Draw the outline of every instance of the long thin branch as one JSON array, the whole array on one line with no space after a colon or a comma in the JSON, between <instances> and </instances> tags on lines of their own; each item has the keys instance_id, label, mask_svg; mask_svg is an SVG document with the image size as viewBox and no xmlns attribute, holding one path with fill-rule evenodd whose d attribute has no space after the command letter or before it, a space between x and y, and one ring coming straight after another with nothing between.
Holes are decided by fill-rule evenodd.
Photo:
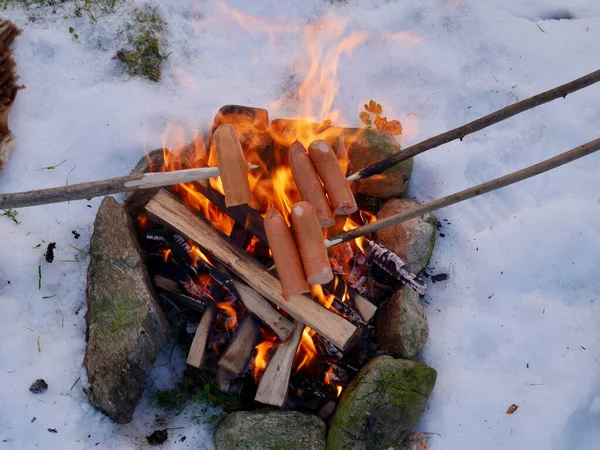
<instances>
[{"instance_id":1,"label":"long thin branch","mask_svg":"<svg viewBox=\"0 0 600 450\"><path fill-rule=\"evenodd\" d=\"M600 69L585 76L513 104L460 127L453 129L409 147L391 156L361 170L353 174L346 179L350 182L355 181L373 176L426 151L457 139L462 139L466 136L523 112L562 97L589 86L600 81Z\"/></svg>"},{"instance_id":2,"label":"long thin branch","mask_svg":"<svg viewBox=\"0 0 600 450\"><path fill-rule=\"evenodd\" d=\"M376 231L386 227L400 223L422 215L484 194L524 180L556 168L600 150L600 139L596 139L580 146L534 165L464 190L428 203L410 212L397 214L338 235L330 239L326 239L326 246L330 247Z\"/></svg>"},{"instance_id":3,"label":"long thin branch","mask_svg":"<svg viewBox=\"0 0 600 450\"><path fill-rule=\"evenodd\" d=\"M14 193L0 194L0 209L18 208L90 198L141 189L147 189L190 182L219 176L219 169L215 167L207 167L165 172L138 174L131 175L93 182L88 182L53 188ZM249 164L249 170L258 166Z\"/></svg>"}]
</instances>

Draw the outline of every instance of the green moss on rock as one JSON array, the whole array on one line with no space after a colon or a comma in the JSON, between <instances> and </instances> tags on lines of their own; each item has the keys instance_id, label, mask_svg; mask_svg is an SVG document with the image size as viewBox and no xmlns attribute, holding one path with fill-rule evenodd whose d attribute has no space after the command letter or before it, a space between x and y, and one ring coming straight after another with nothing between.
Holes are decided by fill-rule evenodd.
<instances>
[{"instance_id":1,"label":"green moss on rock","mask_svg":"<svg viewBox=\"0 0 600 450\"><path fill-rule=\"evenodd\" d=\"M407 360L394 359L388 356L381 356L373 360L362 369L345 391L337 410L331 421L327 442L327 450L391 449L399 448L399 444L416 424L424 411L436 381L437 373L434 369L422 364Z\"/></svg>"}]
</instances>

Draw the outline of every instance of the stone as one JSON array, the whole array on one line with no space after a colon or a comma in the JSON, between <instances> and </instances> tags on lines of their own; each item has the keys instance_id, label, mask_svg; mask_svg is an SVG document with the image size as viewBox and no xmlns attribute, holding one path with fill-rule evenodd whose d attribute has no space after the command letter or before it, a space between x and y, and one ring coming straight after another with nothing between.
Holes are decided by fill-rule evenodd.
<instances>
[{"instance_id":1,"label":"stone","mask_svg":"<svg viewBox=\"0 0 600 450\"><path fill-rule=\"evenodd\" d=\"M425 410L429 397L435 385L437 374L435 370L423 364L412 361L393 358L389 356L379 356L371 361L359 371L355 378L344 391L337 409L331 421L327 441L327 450L362 450L399 449L402 441L417 423Z\"/></svg>"},{"instance_id":2,"label":"stone","mask_svg":"<svg viewBox=\"0 0 600 450\"><path fill-rule=\"evenodd\" d=\"M130 422L134 411L143 393L144 376L151 367L158 353L167 340L168 325L152 287L132 222L124 207L111 197L105 197L100 206L94 224L94 229L90 244L90 262L87 275L87 346L83 364L87 372L87 385L84 390L91 404L106 414L114 421L121 424Z\"/></svg>"},{"instance_id":3,"label":"stone","mask_svg":"<svg viewBox=\"0 0 600 450\"><path fill-rule=\"evenodd\" d=\"M249 411L235 412L227 416L218 424L215 435L215 450L325 450L326 425L318 416L291 411L273 410L259 410L257 411Z\"/></svg>"},{"instance_id":4,"label":"stone","mask_svg":"<svg viewBox=\"0 0 600 450\"><path fill-rule=\"evenodd\" d=\"M369 166L401 151L400 145L393 136L386 133L360 128L346 128L344 132L344 143L349 159L352 173ZM405 192L408 186L413 166L413 160L409 159L388 169L382 173L359 181L358 192L378 198L388 198L400 196Z\"/></svg>"},{"instance_id":5,"label":"stone","mask_svg":"<svg viewBox=\"0 0 600 450\"><path fill-rule=\"evenodd\" d=\"M376 240L382 245L400 256L406 263L406 269L413 273L418 273L426 267L431 257L436 238L437 224L437 217L432 213L428 213L422 216L376 231ZM397 214L408 212L419 207L419 204L409 199L390 199L383 206L377 215L378 220Z\"/></svg>"},{"instance_id":6,"label":"stone","mask_svg":"<svg viewBox=\"0 0 600 450\"><path fill-rule=\"evenodd\" d=\"M428 339L429 329L424 308L417 292L410 288L403 286L393 294L391 298L378 310L376 321L376 334L378 343L384 352L396 358L412 359L423 347Z\"/></svg>"},{"instance_id":7,"label":"stone","mask_svg":"<svg viewBox=\"0 0 600 450\"><path fill-rule=\"evenodd\" d=\"M38 379L33 382L29 388L29 391L33 393L34 394L38 394L43 393L48 389L48 385L44 379Z\"/></svg>"}]
</instances>

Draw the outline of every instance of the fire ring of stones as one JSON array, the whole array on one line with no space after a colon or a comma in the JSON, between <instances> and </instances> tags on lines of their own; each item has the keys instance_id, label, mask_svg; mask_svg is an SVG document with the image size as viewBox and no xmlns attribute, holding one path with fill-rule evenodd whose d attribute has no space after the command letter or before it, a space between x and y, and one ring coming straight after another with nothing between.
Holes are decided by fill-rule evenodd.
<instances>
[{"instance_id":1,"label":"fire ring of stones","mask_svg":"<svg viewBox=\"0 0 600 450\"><path fill-rule=\"evenodd\" d=\"M351 129L284 119L269 121L267 110L231 105L221 108L209 133L181 149L158 149L141 159L133 172L152 172L214 165L213 134L218 125L231 124L236 128L247 162L259 164L259 170L249 172L254 200L251 206L226 207L219 181L189 183L164 190L140 190L128 196L123 206L109 196L103 200L95 220L87 284L87 349L84 361L88 381L85 391L90 403L118 423L128 423L143 393L143 379L171 331L189 351L183 389L164 393L165 401L181 402L199 392L228 412L216 426L215 443L216 449L377 449L400 448L423 414L438 375L435 370L414 360L428 339L428 326L421 297L388 266L379 263L368 249L374 244L401 257L410 273L422 274L431 257L437 229L437 218L431 213L330 249L329 255L335 276L331 283L312 286L310 294L283 299L263 229L263 216L272 204L284 211L300 199L287 160L288 147L297 139L305 145L318 138L327 141L346 170L354 172L401 150L393 136L366 129ZM419 206L413 201L402 197L410 179L413 161L407 161L355 187L359 212L339 218L326 232L326 237Z\"/></svg>"}]
</instances>

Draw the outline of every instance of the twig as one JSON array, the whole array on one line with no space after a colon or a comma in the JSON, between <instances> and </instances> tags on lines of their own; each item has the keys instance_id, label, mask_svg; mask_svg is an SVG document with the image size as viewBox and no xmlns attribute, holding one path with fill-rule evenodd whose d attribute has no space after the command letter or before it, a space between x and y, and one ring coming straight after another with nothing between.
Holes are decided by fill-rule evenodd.
<instances>
[{"instance_id":1,"label":"twig","mask_svg":"<svg viewBox=\"0 0 600 450\"><path fill-rule=\"evenodd\" d=\"M567 95L596 83L600 81L600 69L585 76L511 105L464 125L423 141L361 170L353 174L346 179L350 182L355 181L379 174L393 166L431 149L454 140L463 138L468 135L528 110Z\"/></svg>"},{"instance_id":2,"label":"twig","mask_svg":"<svg viewBox=\"0 0 600 450\"><path fill-rule=\"evenodd\" d=\"M365 225L325 240L326 246L330 247L376 231L386 227L400 223L422 215L487 193L524 180L556 168L600 150L600 138L580 146L534 165L450 195L430 202L410 212L393 215L384 219Z\"/></svg>"},{"instance_id":3,"label":"twig","mask_svg":"<svg viewBox=\"0 0 600 450\"><path fill-rule=\"evenodd\" d=\"M201 179L206 179L219 176L219 167L210 167L155 173L138 174L93 182L82 183L54 188L15 193L0 194L0 209L18 208L90 198L124 192L134 191L138 189L147 189L195 181ZM248 165L249 170L259 166Z\"/></svg>"}]
</instances>

